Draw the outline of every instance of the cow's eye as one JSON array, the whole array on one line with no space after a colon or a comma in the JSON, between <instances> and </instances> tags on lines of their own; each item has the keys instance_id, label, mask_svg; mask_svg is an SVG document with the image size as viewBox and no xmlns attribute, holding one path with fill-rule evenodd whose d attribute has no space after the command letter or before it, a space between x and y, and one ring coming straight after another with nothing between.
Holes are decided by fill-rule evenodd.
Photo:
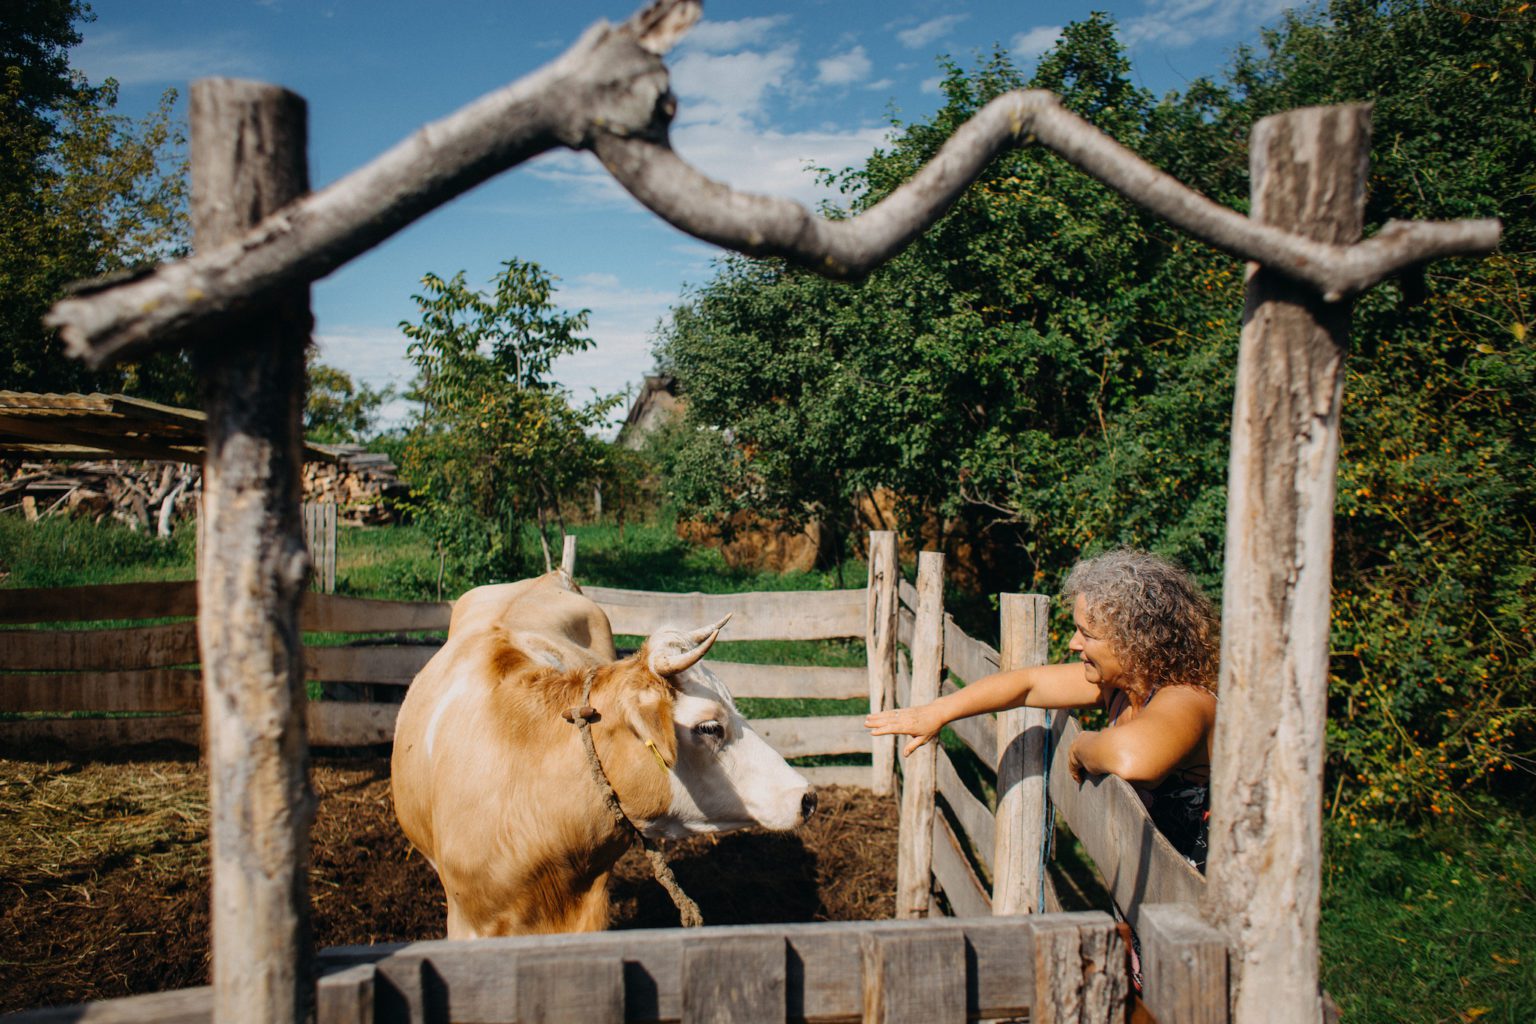
<instances>
[{"instance_id":1,"label":"cow's eye","mask_svg":"<svg viewBox=\"0 0 1536 1024\"><path fill-rule=\"evenodd\" d=\"M709 720L697 724L694 728L694 732L698 735L714 740L718 740L722 738L724 734L724 729L720 722L713 720Z\"/></svg>"}]
</instances>

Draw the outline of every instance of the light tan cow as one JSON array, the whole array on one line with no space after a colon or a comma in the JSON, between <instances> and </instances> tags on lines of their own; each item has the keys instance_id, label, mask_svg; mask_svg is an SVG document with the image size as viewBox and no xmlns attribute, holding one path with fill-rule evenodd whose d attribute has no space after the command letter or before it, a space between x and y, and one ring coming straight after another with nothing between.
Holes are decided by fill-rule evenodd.
<instances>
[{"instance_id":1,"label":"light tan cow","mask_svg":"<svg viewBox=\"0 0 1536 1024\"><path fill-rule=\"evenodd\" d=\"M575 728L560 713L581 703L584 680L592 676L591 704L599 714L591 727L598 758L627 816L651 838L674 837L757 825L780 831L797 827L815 808L807 783L743 720L724 685L699 663L724 623L693 630L659 629L636 654L618 661L605 613L558 571L535 579L474 589L456 601L447 642L412 682L398 718L391 770L397 817L407 837L433 864L446 891L448 938L602 929L609 923L609 871L633 839L607 811Z\"/></svg>"}]
</instances>

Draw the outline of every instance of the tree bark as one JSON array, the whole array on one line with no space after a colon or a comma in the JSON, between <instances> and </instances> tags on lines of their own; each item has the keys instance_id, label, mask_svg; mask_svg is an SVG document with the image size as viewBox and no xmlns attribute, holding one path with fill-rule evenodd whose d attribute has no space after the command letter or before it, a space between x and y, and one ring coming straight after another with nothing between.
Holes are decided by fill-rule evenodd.
<instances>
[{"instance_id":1,"label":"tree bark","mask_svg":"<svg viewBox=\"0 0 1536 1024\"><path fill-rule=\"evenodd\" d=\"M1325 304L1315 292L1267 269L1250 269L1236 385L1228 500L1220 709L1216 723L1206 920L1227 934L1232 950L1231 992L1234 1022L1321 1020L1318 966L1322 783L1330 605L1332 530L1344 356L1352 303ZM1254 127L1251 146L1253 217L1329 244L1346 245L1361 236L1369 149L1369 107L1356 105L1297 110L1267 118Z\"/></svg>"},{"instance_id":2,"label":"tree bark","mask_svg":"<svg viewBox=\"0 0 1536 1024\"><path fill-rule=\"evenodd\" d=\"M208 420L203 503L205 531L199 583L199 625L211 807L212 917L212 976L215 1021L298 1022L307 1018L313 991L308 895L309 831L316 803L309 783L302 646L298 614L309 565L301 529L301 423L306 345L311 324L307 284L291 286L194 352ZM304 101L278 87L213 78L195 83L191 92L192 215L197 250L215 248L307 190Z\"/></svg>"},{"instance_id":3,"label":"tree bark","mask_svg":"<svg viewBox=\"0 0 1536 1024\"><path fill-rule=\"evenodd\" d=\"M1046 798L1046 713L1039 708L1015 708L998 713L996 726L998 741L996 833L994 847L993 914L1031 913L1037 909L1044 868L1041 853L1049 824L1045 820ZM1004 671L1043 665L1048 661L1049 597L1011 593L1000 595L1001 636L1000 669Z\"/></svg>"}]
</instances>

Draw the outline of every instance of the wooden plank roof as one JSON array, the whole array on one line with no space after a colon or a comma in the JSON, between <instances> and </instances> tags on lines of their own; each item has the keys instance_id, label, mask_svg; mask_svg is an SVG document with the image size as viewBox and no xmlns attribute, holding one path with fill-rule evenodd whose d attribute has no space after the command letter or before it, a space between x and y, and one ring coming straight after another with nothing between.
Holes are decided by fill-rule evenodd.
<instances>
[{"instance_id":1,"label":"wooden plank roof","mask_svg":"<svg viewBox=\"0 0 1536 1024\"><path fill-rule=\"evenodd\" d=\"M147 459L200 463L203 457L206 416L199 410L181 408L123 395L101 394L39 394L0 390L0 454L59 459L108 458ZM338 448L305 442L304 461L340 462Z\"/></svg>"}]
</instances>

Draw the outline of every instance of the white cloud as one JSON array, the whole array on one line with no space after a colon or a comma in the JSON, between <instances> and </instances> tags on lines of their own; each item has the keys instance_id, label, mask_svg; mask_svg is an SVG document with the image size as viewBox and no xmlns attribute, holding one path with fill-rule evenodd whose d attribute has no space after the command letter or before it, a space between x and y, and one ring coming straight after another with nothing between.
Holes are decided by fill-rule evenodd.
<instances>
[{"instance_id":1,"label":"white cloud","mask_svg":"<svg viewBox=\"0 0 1536 1024\"><path fill-rule=\"evenodd\" d=\"M1056 44L1061 34L1062 26L1038 26L1014 36L1011 45L1012 52L1020 59L1026 61L1033 60L1039 57Z\"/></svg>"},{"instance_id":2,"label":"white cloud","mask_svg":"<svg viewBox=\"0 0 1536 1024\"><path fill-rule=\"evenodd\" d=\"M194 44L180 46L139 40L121 31L87 32L82 43L70 51L70 63L95 83L111 76L124 86L147 85L184 85L196 78L211 76L260 77L264 63L238 33L224 33L200 39Z\"/></svg>"},{"instance_id":3,"label":"white cloud","mask_svg":"<svg viewBox=\"0 0 1536 1024\"><path fill-rule=\"evenodd\" d=\"M730 51L766 42L773 30L784 24L789 19L784 15L766 17L756 17L720 22L701 21L691 29L681 42L683 48L715 53Z\"/></svg>"},{"instance_id":4,"label":"white cloud","mask_svg":"<svg viewBox=\"0 0 1536 1024\"><path fill-rule=\"evenodd\" d=\"M838 170L862 164L875 147L888 143L887 127L787 132L772 130L733 130L725 126L699 126L674 133L674 146L683 157L710 176L740 190L790 198L812 207L835 194L818 183L808 166L820 166Z\"/></svg>"},{"instance_id":5,"label":"white cloud","mask_svg":"<svg viewBox=\"0 0 1536 1024\"><path fill-rule=\"evenodd\" d=\"M407 338L396 329L340 325L333 329L316 330L314 337L320 362L345 371L357 382L378 390L392 386L398 394L381 407L377 426L386 429L404 425L416 406L400 396L414 376L414 369L406 355Z\"/></svg>"},{"instance_id":6,"label":"white cloud","mask_svg":"<svg viewBox=\"0 0 1536 1024\"><path fill-rule=\"evenodd\" d=\"M1281 12L1299 6L1294 0L1149 0L1145 14L1125 20L1120 33L1129 45L1153 42L1169 47L1187 46L1204 39L1216 38L1250 30L1271 20Z\"/></svg>"},{"instance_id":7,"label":"white cloud","mask_svg":"<svg viewBox=\"0 0 1536 1024\"><path fill-rule=\"evenodd\" d=\"M930 44L948 34L954 27L968 18L964 13L938 17L896 33L898 40L908 49L919 49Z\"/></svg>"},{"instance_id":8,"label":"white cloud","mask_svg":"<svg viewBox=\"0 0 1536 1024\"><path fill-rule=\"evenodd\" d=\"M817 62L819 83L830 85L846 85L858 82L868 77L872 69L872 64L861 44L846 52Z\"/></svg>"},{"instance_id":9,"label":"white cloud","mask_svg":"<svg viewBox=\"0 0 1536 1024\"><path fill-rule=\"evenodd\" d=\"M787 90L796 59L795 46L786 45L766 52L743 52L725 55L688 53L673 64L671 78L672 86L679 99L678 123L753 121L761 116L770 93Z\"/></svg>"},{"instance_id":10,"label":"white cloud","mask_svg":"<svg viewBox=\"0 0 1536 1024\"><path fill-rule=\"evenodd\" d=\"M920 89L923 94L929 94L936 95L940 93L942 84L944 80L942 76L936 76L922 80L920 85Z\"/></svg>"}]
</instances>

